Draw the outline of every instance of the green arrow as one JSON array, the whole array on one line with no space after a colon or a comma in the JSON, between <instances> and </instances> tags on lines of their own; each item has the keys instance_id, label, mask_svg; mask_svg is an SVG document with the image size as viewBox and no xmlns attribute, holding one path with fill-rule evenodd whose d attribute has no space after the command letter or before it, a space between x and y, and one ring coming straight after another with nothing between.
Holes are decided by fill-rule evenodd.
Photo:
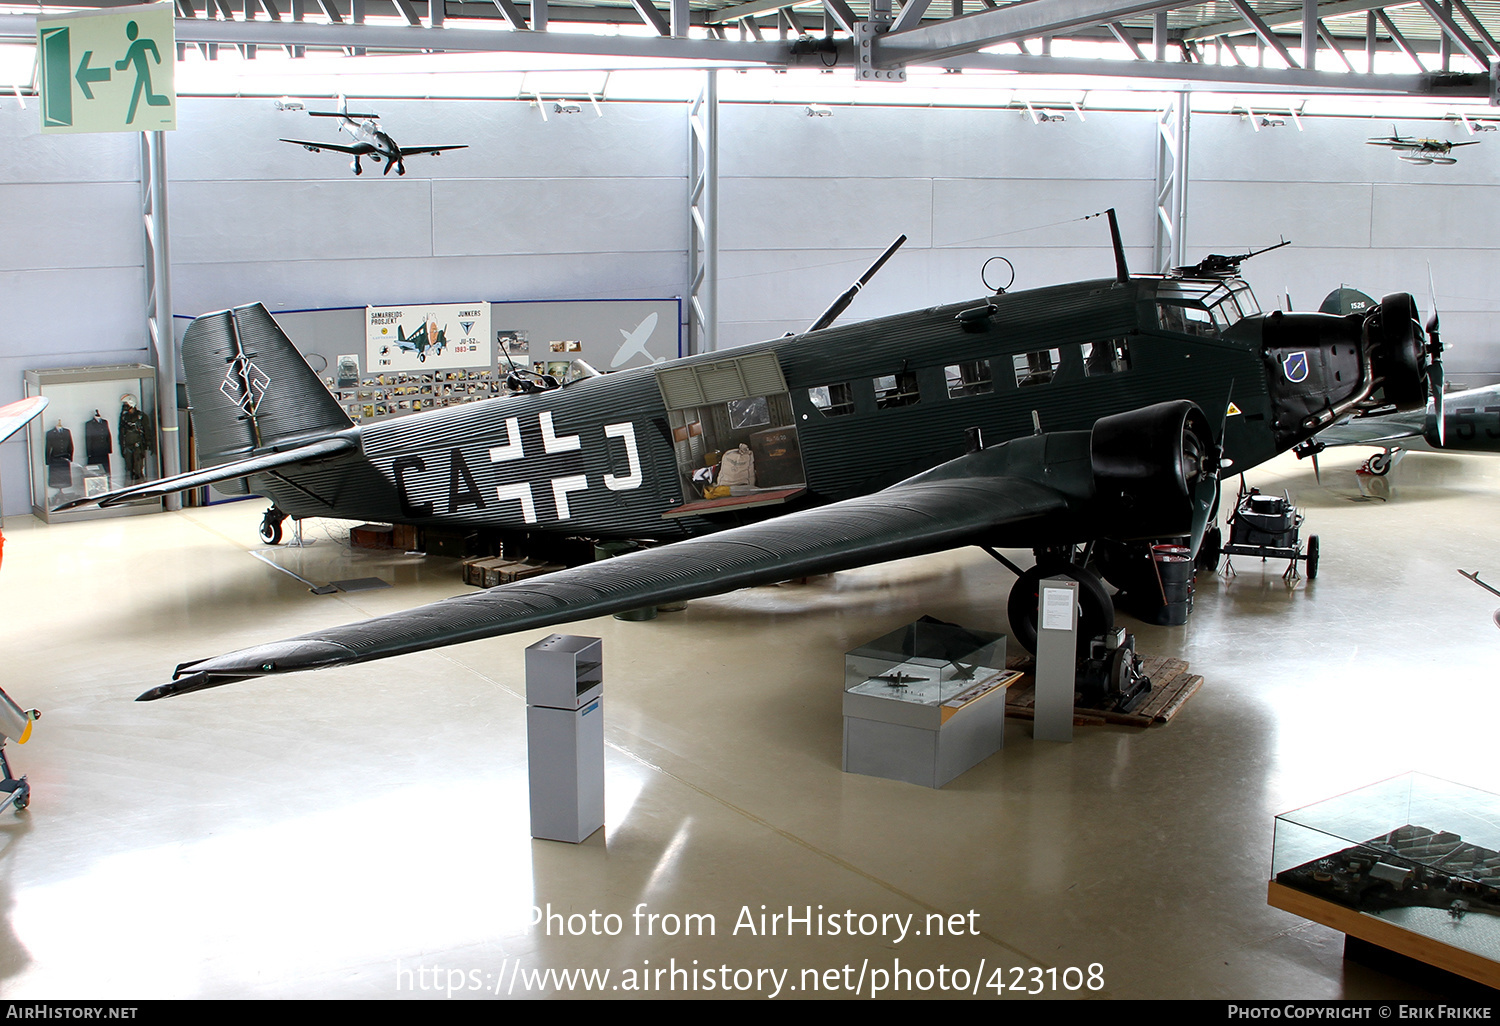
<instances>
[{"instance_id":1,"label":"green arrow","mask_svg":"<svg viewBox=\"0 0 1500 1026\"><path fill-rule=\"evenodd\" d=\"M93 50L85 51L75 78L85 97L90 100L94 99L89 83L100 81L109 81L111 77L111 69L107 66L91 70L88 66Z\"/></svg>"}]
</instances>

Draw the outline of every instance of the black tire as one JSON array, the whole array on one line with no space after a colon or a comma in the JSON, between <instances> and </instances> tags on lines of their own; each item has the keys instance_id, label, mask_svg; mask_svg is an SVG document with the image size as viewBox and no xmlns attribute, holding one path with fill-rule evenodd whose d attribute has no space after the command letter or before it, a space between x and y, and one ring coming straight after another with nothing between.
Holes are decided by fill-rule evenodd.
<instances>
[{"instance_id":1,"label":"black tire","mask_svg":"<svg viewBox=\"0 0 1500 1026\"><path fill-rule=\"evenodd\" d=\"M1318 535L1309 536L1306 552L1306 575L1309 580L1314 580L1317 576L1320 552Z\"/></svg>"},{"instance_id":2,"label":"black tire","mask_svg":"<svg viewBox=\"0 0 1500 1026\"><path fill-rule=\"evenodd\" d=\"M1219 528L1215 525L1206 531L1195 559L1195 570L1212 572L1216 571L1222 554L1222 535Z\"/></svg>"},{"instance_id":3,"label":"black tire","mask_svg":"<svg viewBox=\"0 0 1500 1026\"><path fill-rule=\"evenodd\" d=\"M1370 473L1377 476L1384 476L1388 474L1392 465L1391 454L1387 453L1381 453L1371 456L1367 461Z\"/></svg>"},{"instance_id":4,"label":"black tire","mask_svg":"<svg viewBox=\"0 0 1500 1026\"><path fill-rule=\"evenodd\" d=\"M1042 563L1024 572L1012 588L1007 602L1007 612L1014 640L1029 652L1036 652L1038 609L1040 582L1045 578L1064 576L1078 582L1077 650L1080 658L1087 655L1090 639L1109 631L1114 626L1114 607L1109 595L1099 577L1091 571L1070 564Z\"/></svg>"},{"instance_id":5,"label":"black tire","mask_svg":"<svg viewBox=\"0 0 1500 1026\"><path fill-rule=\"evenodd\" d=\"M259 532L261 540L265 543L273 546L281 543L283 536L283 518L268 516L263 519Z\"/></svg>"}]
</instances>

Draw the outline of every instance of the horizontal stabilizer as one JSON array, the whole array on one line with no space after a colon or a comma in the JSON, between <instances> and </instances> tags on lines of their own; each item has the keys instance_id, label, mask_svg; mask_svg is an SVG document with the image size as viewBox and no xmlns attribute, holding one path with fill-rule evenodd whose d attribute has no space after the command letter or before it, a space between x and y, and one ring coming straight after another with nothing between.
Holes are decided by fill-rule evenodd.
<instances>
[{"instance_id":1,"label":"horizontal stabilizer","mask_svg":"<svg viewBox=\"0 0 1500 1026\"><path fill-rule=\"evenodd\" d=\"M176 492L244 477L314 460L323 459L355 450L358 444L357 437L351 433L321 440L279 452L272 452L201 470L190 472L101 495L75 500L58 507L52 512L59 512L91 505L107 508L140 499L154 498Z\"/></svg>"}]
</instances>

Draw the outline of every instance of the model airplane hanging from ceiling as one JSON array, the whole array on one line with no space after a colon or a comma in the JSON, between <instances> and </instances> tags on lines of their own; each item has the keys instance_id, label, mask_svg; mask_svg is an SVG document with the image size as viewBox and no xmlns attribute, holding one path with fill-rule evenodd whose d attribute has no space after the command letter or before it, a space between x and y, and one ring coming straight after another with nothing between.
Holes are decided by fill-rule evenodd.
<instances>
[{"instance_id":1,"label":"model airplane hanging from ceiling","mask_svg":"<svg viewBox=\"0 0 1500 1026\"><path fill-rule=\"evenodd\" d=\"M1457 142L1402 136L1397 133L1393 124L1392 136L1367 139L1367 144L1387 147L1397 152L1400 159L1410 163L1422 165L1451 165L1457 163L1457 158L1450 155L1452 149L1459 146L1477 144L1479 140Z\"/></svg>"},{"instance_id":2,"label":"model airplane hanging from ceiling","mask_svg":"<svg viewBox=\"0 0 1500 1026\"><path fill-rule=\"evenodd\" d=\"M366 158L376 163L385 162L386 166L383 174L389 174L393 167L399 176L406 174L405 157L430 154L435 155L445 151L467 148L468 144L412 147L402 147L379 126L379 115L372 113L348 113L346 99L340 95L338 112L307 112L310 116L339 118L339 130L348 131L354 140L351 145L283 138L279 141L300 145L312 152L332 150L352 155L351 167L355 175L362 174L361 158Z\"/></svg>"},{"instance_id":3,"label":"model airplane hanging from ceiling","mask_svg":"<svg viewBox=\"0 0 1500 1026\"><path fill-rule=\"evenodd\" d=\"M1247 469L1299 443L1354 410L1377 401L1418 409L1440 369L1406 293L1389 296L1364 318L1259 311L1233 260L1220 257L1167 276L1130 276L1116 230L1114 277L981 298L582 380L540 393L505 397L362 426L353 425L262 305L200 316L187 330L182 349L201 460L210 468L108 495L101 505L243 478L238 490L272 497L275 513L606 538L651 539L669 544L415 609L179 666L172 682L141 697L157 698L267 674L352 663L968 545L1033 548L1039 558L1012 589L1010 620L1017 641L1034 638L1037 581L1060 572L1080 581L1081 638L1107 630L1114 611L1098 575L1083 565L1091 552L1110 581L1129 588L1151 540L1188 535L1196 548L1215 504L1220 468Z\"/></svg>"}]
</instances>

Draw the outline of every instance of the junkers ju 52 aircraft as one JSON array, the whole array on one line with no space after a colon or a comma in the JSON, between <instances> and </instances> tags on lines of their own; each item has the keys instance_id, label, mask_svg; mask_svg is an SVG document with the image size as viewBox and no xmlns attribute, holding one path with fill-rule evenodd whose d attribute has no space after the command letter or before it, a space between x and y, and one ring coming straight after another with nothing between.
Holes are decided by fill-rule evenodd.
<instances>
[{"instance_id":1,"label":"junkers ju 52 aircraft","mask_svg":"<svg viewBox=\"0 0 1500 1026\"><path fill-rule=\"evenodd\" d=\"M350 133L354 141L349 145L316 141L285 139L279 141L297 144L314 153L327 149L352 155L351 167L355 175L362 175L361 157L377 163L383 160L387 163L383 174L389 174L393 167L400 177L406 173L404 157L429 154L436 155L445 151L466 148L468 144L412 147L402 147L387 133L379 127L379 115L372 113L351 113L347 111L347 100L340 96L338 112L308 111L309 116L339 118L339 128Z\"/></svg>"},{"instance_id":2,"label":"junkers ju 52 aircraft","mask_svg":"<svg viewBox=\"0 0 1500 1026\"><path fill-rule=\"evenodd\" d=\"M1439 354L1427 344L1410 295L1391 294L1365 316L1260 312L1232 257L1163 276L1131 276L1114 230L1115 277L995 295L581 380L556 388L355 427L261 304L201 316L186 330L183 357L204 469L109 495L103 504L237 479L290 514L655 540L667 544L395 614L178 666L172 682L141 695L144 701L265 675L358 662L967 545L1032 548L1039 558L1011 593L1011 628L1024 644L1040 578L1063 572L1080 581L1081 636L1099 634L1114 621L1110 597L1086 560L1096 554L1106 577L1128 588L1152 540L1189 535L1196 548L1215 504L1220 467L1249 468L1299 443L1364 404L1379 401L1417 409L1440 374ZM754 454L753 483L701 495L697 480L714 453L744 452Z\"/></svg>"}]
</instances>

